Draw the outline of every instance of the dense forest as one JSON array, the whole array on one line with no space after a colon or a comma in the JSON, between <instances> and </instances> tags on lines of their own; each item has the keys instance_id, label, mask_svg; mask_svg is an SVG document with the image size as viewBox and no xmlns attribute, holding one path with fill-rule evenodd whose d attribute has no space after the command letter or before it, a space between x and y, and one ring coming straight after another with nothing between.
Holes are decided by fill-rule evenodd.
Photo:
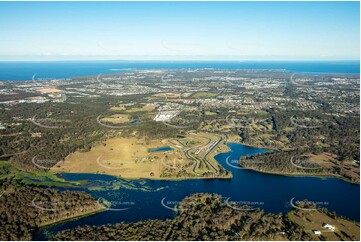
<instances>
[{"instance_id":1,"label":"dense forest","mask_svg":"<svg viewBox=\"0 0 361 242\"><path fill-rule=\"evenodd\" d=\"M318 112L309 113L308 116L317 117L322 120L322 124L314 128L308 128L298 127L292 123L291 118L295 112L285 111L268 110L273 120L273 130L271 131L272 137L269 137L264 146L275 148L274 152L247 157L242 157L238 163L243 167L253 169L265 172L286 173L307 173L340 176L352 182L359 183L359 151L360 135L359 124L360 126L359 118L350 116L346 117L329 117ZM310 154L315 155L325 154L323 153L334 154L336 159L326 160L330 164L326 166L322 166L308 162L306 155ZM259 146L260 144L255 142L256 137L262 136L262 132L255 133L246 129L240 131L240 136L243 143ZM302 160L303 166L312 169L301 169L291 163L292 159L299 161ZM282 145L276 146L271 146L278 141Z\"/></svg>"},{"instance_id":2,"label":"dense forest","mask_svg":"<svg viewBox=\"0 0 361 242\"><path fill-rule=\"evenodd\" d=\"M13 179L2 179L0 183L0 240L32 240L32 233L36 228L62 220L87 214L94 212L101 211L102 208L92 196L84 192L76 191L61 191L29 184L25 184Z\"/></svg>"}]
</instances>

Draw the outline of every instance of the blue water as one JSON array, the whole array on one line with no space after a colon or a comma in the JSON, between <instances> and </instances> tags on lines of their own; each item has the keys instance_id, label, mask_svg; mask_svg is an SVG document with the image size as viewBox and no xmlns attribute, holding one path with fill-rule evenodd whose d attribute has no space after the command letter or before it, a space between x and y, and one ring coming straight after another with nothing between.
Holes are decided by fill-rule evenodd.
<instances>
[{"instance_id":1,"label":"blue water","mask_svg":"<svg viewBox=\"0 0 361 242\"><path fill-rule=\"evenodd\" d=\"M132 124L138 124L142 121L138 120L133 120L129 123Z\"/></svg>"},{"instance_id":2,"label":"blue water","mask_svg":"<svg viewBox=\"0 0 361 242\"><path fill-rule=\"evenodd\" d=\"M243 62L231 61L144 61L70 61L68 62L0 62L0 80L30 80L35 73L37 78L42 78L44 79L69 78L77 76L84 76L124 72L129 68L142 69L171 69L194 68L240 69L274 69L292 72L321 73L351 73L356 74L360 73L360 61L268 61L245 61Z\"/></svg>"},{"instance_id":3,"label":"blue water","mask_svg":"<svg viewBox=\"0 0 361 242\"><path fill-rule=\"evenodd\" d=\"M162 190L146 192L138 190L131 190L123 188L115 191L87 191L97 198L105 198L113 204L111 208L128 208L127 210L117 211L107 211L80 219L58 224L46 229L50 234L63 229L73 228L80 225L100 225L108 223L116 223L122 221L129 222L150 219L163 219L175 217L175 212L162 206L162 198L165 205L170 205L193 193L215 193L220 194L224 197L230 197L230 201L255 203L255 207L263 209L267 212L279 213L291 210L290 201L294 196L296 201L306 199L317 203L340 215L359 221L360 211L359 207L360 201L360 185L353 184L334 178L298 177L281 176L265 174L243 169L238 169L228 165L226 160L229 156L229 161L236 160L242 156L266 152L266 150L242 145L235 143L229 143L230 152L219 154L214 158L233 174L233 179L201 179L177 181L142 180L136 181L129 181L139 186L140 182L155 189L162 188ZM101 179L108 181L113 181L118 179L107 175L73 174L62 174L62 178L70 180ZM122 204L127 201L127 205Z\"/></svg>"},{"instance_id":4,"label":"blue water","mask_svg":"<svg viewBox=\"0 0 361 242\"><path fill-rule=\"evenodd\" d=\"M168 151L172 150L172 148L168 146L164 146L166 147L152 148L148 149L149 152L161 152Z\"/></svg>"}]
</instances>

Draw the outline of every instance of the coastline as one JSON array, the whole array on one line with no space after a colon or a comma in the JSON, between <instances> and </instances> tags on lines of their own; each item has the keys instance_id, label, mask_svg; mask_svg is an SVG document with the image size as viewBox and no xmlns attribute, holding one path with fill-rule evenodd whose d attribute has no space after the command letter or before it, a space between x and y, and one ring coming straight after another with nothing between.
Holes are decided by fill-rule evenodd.
<instances>
[{"instance_id":1,"label":"coastline","mask_svg":"<svg viewBox=\"0 0 361 242\"><path fill-rule=\"evenodd\" d=\"M192 61L182 60L95 60L48 60L46 61L0 61L2 71L7 74L0 75L0 81L30 81L33 74L39 72L46 76L50 76L57 79L65 79L77 77L95 76L100 73L109 74L120 73L126 71L131 71L163 69L175 70L192 68L195 69L210 69L233 70L239 69L242 70L252 69L261 70L266 69L275 71L293 73L293 72L314 75L324 74L335 75L360 75L359 60L329 61L331 60L317 61L252 61L214 60L196 60ZM20 76L7 73L18 73L14 70L14 66L24 66L23 74ZM58 66L63 72L52 72L48 70L49 66ZM344 62L353 66L351 70L343 67ZM308 64L317 64L319 68L314 68ZM94 69L93 64L100 64L100 67ZM70 67L77 65L78 69L75 71Z\"/></svg>"}]
</instances>

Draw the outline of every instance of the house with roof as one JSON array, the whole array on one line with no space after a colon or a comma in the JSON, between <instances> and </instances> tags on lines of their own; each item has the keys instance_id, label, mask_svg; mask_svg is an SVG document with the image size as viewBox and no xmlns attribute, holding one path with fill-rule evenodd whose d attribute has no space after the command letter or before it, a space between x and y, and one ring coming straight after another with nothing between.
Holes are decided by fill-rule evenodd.
<instances>
[{"instance_id":1,"label":"house with roof","mask_svg":"<svg viewBox=\"0 0 361 242\"><path fill-rule=\"evenodd\" d=\"M333 231L335 230L335 227L332 225L325 223L322 224L323 227Z\"/></svg>"}]
</instances>

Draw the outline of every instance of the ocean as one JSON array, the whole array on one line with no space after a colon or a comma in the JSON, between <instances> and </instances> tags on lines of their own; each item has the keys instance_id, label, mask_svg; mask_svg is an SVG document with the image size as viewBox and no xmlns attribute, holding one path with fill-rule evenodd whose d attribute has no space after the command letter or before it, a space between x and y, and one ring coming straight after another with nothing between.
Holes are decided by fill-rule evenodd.
<instances>
[{"instance_id":1,"label":"ocean","mask_svg":"<svg viewBox=\"0 0 361 242\"><path fill-rule=\"evenodd\" d=\"M0 81L16 81L31 80L35 73L37 79L61 79L82 76L88 76L92 75L116 73L127 71L130 69L185 69L204 68L227 69L270 69L291 72L297 72L319 74L323 73L352 74L360 74L360 61L50 61L48 62L0 62Z\"/></svg>"}]
</instances>

